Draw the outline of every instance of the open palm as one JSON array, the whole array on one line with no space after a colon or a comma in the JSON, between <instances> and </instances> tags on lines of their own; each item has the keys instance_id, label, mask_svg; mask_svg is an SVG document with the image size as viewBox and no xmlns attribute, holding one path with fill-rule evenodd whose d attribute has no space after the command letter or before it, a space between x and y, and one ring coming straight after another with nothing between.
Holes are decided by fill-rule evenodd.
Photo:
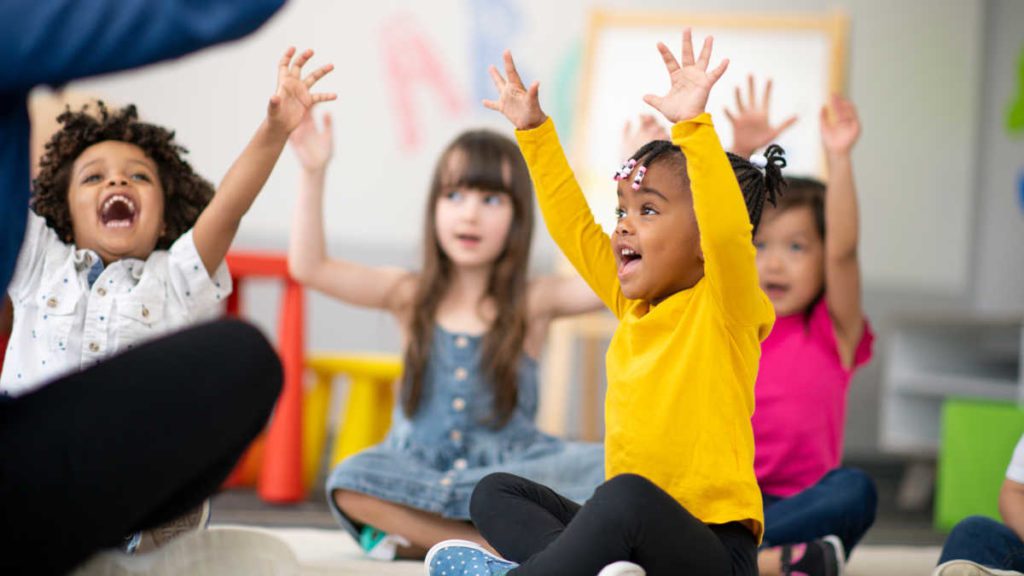
<instances>
[{"instance_id":1,"label":"open palm","mask_svg":"<svg viewBox=\"0 0 1024 576\"><path fill-rule=\"evenodd\" d=\"M330 114L323 114L323 128L318 130L311 112L304 116L299 124L291 134L289 140L296 155L305 169L310 170L323 169L333 154L333 143L332 120Z\"/></svg>"},{"instance_id":2,"label":"open palm","mask_svg":"<svg viewBox=\"0 0 1024 576\"><path fill-rule=\"evenodd\" d=\"M833 95L831 102L831 116L829 112L829 106L823 107L821 111L821 131L823 144L827 152L831 154L843 154L848 153L859 137L861 128L856 109L853 103L837 95Z\"/></svg>"},{"instance_id":3,"label":"open palm","mask_svg":"<svg viewBox=\"0 0 1024 576\"><path fill-rule=\"evenodd\" d=\"M268 105L268 118L272 126L287 132L294 130L314 104L335 99L336 95L332 93L311 93L311 89L320 79L333 70L333 64L328 64L315 70L304 78L301 77L302 68L313 55L313 50L306 50L292 62L296 48L290 47L279 62L277 88Z\"/></svg>"},{"instance_id":4,"label":"open palm","mask_svg":"<svg viewBox=\"0 0 1024 576\"><path fill-rule=\"evenodd\" d=\"M503 55L506 76L504 78L493 65L489 67L489 72L495 85L499 92L498 100L483 100L484 106L492 110L499 111L514 125L517 130L525 130L538 127L546 120L546 116L541 109L539 102L539 83L535 81L527 90L517 71L510 52L506 50Z\"/></svg>"},{"instance_id":5,"label":"open palm","mask_svg":"<svg viewBox=\"0 0 1024 576\"><path fill-rule=\"evenodd\" d=\"M777 139L780 134L794 124L797 120L797 116L792 116L777 126L771 126L769 114L772 85L772 79L768 79L765 85L764 94L760 102L757 98L754 79L752 75L748 75L748 93L746 99L743 98L740 87L736 86L736 112L725 109L725 114L733 128L733 142L732 151L743 157L748 157L756 150L762 148Z\"/></svg>"},{"instance_id":6,"label":"open palm","mask_svg":"<svg viewBox=\"0 0 1024 576\"><path fill-rule=\"evenodd\" d=\"M674 123L692 118L704 112L709 94L711 89L728 67L728 59L724 60L717 68L708 71L713 45L713 38L709 36L705 40L699 58L694 59L691 32L688 27L683 33L682 54L681 64L663 43L658 42L658 49L661 54L670 77L671 85L667 94L660 96L648 94L644 96L644 101L662 113L670 122Z\"/></svg>"}]
</instances>

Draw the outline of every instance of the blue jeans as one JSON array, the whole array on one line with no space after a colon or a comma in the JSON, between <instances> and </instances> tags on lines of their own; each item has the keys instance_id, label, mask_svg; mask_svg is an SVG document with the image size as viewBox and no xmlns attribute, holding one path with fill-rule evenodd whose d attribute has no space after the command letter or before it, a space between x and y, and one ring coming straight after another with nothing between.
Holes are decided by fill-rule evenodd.
<instances>
[{"instance_id":1,"label":"blue jeans","mask_svg":"<svg viewBox=\"0 0 1024 576\"><path fill-rule=\"evenodd\" d=\"M1024 543L1011 529L999 522L984 516L970 516L955 525L943 547L939 563L959 559L968 560L994 568L1024 572Z\"/></svg>"},{"instance_id":2,"label":"blue jeans","mask_svg":"<svg viewBox=\"0 0 1024 576\"><path fill-rule=\"evenodd\" d=\"M830 535L837 535L843 544L847 559L853 549L874 522L877 505L877 495L874 481L862 471L850 468L837 468L826 474L818 483L795 495L785 498L764 494L765 530L762 547L808 542Z\"/></svg>"}]
</instances>

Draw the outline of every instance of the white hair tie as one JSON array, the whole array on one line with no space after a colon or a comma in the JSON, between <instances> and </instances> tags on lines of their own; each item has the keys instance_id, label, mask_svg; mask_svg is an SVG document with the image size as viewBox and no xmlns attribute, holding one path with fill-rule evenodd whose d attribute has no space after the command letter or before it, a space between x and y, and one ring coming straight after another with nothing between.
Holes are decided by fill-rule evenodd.
<instances>
[{"instance_id":1,"label":"white hair tie","mask_svg":"<svg viewBox=\"0 0 1024 576\"><path fill-rule=\"evenodd\" d=\"M767 159L764 155L758 154L754 154L750 156L749 161L750 163L760 169L765 169L768 163Z\"/></svg>"}]
</instances>

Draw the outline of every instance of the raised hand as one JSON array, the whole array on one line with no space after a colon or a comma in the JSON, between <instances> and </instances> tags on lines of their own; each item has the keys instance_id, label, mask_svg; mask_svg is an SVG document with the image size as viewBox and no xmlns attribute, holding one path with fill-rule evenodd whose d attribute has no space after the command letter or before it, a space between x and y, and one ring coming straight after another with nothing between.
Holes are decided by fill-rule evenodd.
<instances>
[{"instance_id":1,"label":"raised hand","mask_svg":"<svg viewBox=\"0 0 1024 576\"><path fill-rule=\"evenodd\" d=\"M502 113L514 126L518 130L526 130L538 127L548 118L541 109L538 96L539 82L533 82L527 90L516 69L510 51L506 50L503 54L505 73L505 78L493 65L489 67L489 72L499 93L498 100L483 100L483 105L488 108Z\"/></svg>"},{"instance_id":2,"label":"raised hand","mask_svg":"<svg viewBox=\"0 0 1024 576\"><path fill-rule=\"evenodd\" d=\"M855 104L837 94L833 94L830 105L821 107L821 129L822 141L827 154L831 156L848 154L859 137L861 128Z\"/></svg>"},{"instance_id":3,"label":"raised hand","mask_svg":"<svg viewBox=\"0 0 1024 576\"><path fill-rule=\"evenodd\" d=\"M304 78L301 77L302 68L314 54L309 48L292 61L296 51L294 47L289 47L279 62L277 88L275 94L270 98L267 115L271 128L289 133L296 128L314 104L336 99L336 93L311 93L311 89L315 83L333 70L333 64L325 65L315 70Z\"/></svg>"},{"instance_id":4,"label":"raised hand","mask_svg":"<svg viewBox=\"0 0 1024 576\"><path fill-rule=\"evenodd\" d=\"M758 103L753 75L748 75L748 92L747 97L743 98L740 86L736 87L735 95L736 99L736 113L725 108L725 113L733 128L733 141L732 152L744 158L748 157L757 150L769 144L798 120L796 115L790 117L777 126L771 126L769 119L769 108L772 86L772 80L768 79L765 85L763 99Z\"/></svg>"},{"instance_id":5,"label":"raised hand","mask_svg":"<svg viewBox=\"0 0 1024 576\"><path fill-rule=\"evenodd\" d=\"M323 114L323 129L318 130L311 111L305 115L299 124L291 134L289 139L291 146L303 167L309 171L323 170L333 154L333 143L332 120L330 113Z\"/></svg>"},{"instance_id":6,"label":"raised hand","mask_svg":"<svg viewBox=\"0 0 1024 576\"><path fill-rule=\"evenodd\" d=\"M661 54L670 77L671 85L668 93L663 96L649 94L644 96L644 101L662 113L672 124L693 118L704 112L708 97L711 89L728 67L728 59L723 60L717 67L708 72L708 67L712 52L713 37L709 36L705 39L699 58L694 59L691 32L688 27L683 33L682 54L682 65L678 62L667 46L659 42L658 49Z\"/></svg>"},{"instance_id":7,"label":"raised hand","mask_svg":"<svg viewBox=\"0 0 1024 576\"><path fill-rule=\"evenodd\" d=\"M652 114L641 114L635 127L628 119L624 125L622 135L621 154L622 158L629 158L642 146L653 140L669 140L670 136L668 132Z\"/></svg>"}]
</instances>

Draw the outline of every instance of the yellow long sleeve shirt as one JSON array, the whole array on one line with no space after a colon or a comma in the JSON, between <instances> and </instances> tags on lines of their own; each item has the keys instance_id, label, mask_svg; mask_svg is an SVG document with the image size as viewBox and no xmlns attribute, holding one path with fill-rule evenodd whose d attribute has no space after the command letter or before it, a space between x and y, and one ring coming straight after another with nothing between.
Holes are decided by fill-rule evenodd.
<instances>
[{"instance_id":1,"label":"yellow long sleeve shirt","mask_svg":"<svg viewBox=\"0 0 1024 576\"><path fill-rule=\"evenodd\" d=\"M647 301L624 298L609 238L595 220L563 152L551 119L536 129L516 132L519 145L529 168L547 228L567 258L620 321L606 354L606 477L627 473L640 474L661 487L697 518L708 524L745 523L759 541L763 532L763 508L754 470L754 443L751 422L761 341L769 334L775 317L772 305L759 286L749 219L739 185L707 114L674 125L671 139L685 154L705 264L705 276L691 288L673 294L653 308Z\"/></svg>"}]
</instances>

